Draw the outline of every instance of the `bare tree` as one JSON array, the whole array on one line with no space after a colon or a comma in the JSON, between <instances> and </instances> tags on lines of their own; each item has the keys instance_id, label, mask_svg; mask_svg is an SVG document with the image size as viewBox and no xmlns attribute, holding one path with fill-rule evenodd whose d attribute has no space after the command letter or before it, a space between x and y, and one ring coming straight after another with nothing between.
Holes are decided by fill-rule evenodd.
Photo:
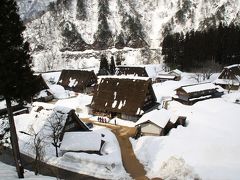
<instances>
[{"instance_id":1,"label":"bare tree","mask_svg":"<svg viewBox=\"0 0 240 180\"><path fill-rule=\"evenodd\" d=\"M202 81L203 81L203 74L201 73L197 73L199 72L195 73L192 75L191 74L191 79L195 79L196 80L198 84Z\"/></svg>"},{"instance_id":2,"label":"bare tree","mask_svg":"<svg viewBox=\"0 0 240 180\"><path fill-rule=\"evenodd\" d=\"M62 121L63 123L64 114L60 114L56 112L54 112L53 116L51 116L48 120L47 127L51 132L49 136L48 136L51 140L52 138L52 144L55 148L56 157L60 156L58 154L58 149L60 146L60 139L63 129L63 125Z\"/></svg>"},{"instance_id":3,"label":"bare tree","mask_svg":"<svg viewBox=\"0 0 240 180\"><path fill-rule=\"evenodd\" d=\"M215 73L220 71L222 67L221 66L221 65L217 63L213 60L210 60L205 63L204 64L202 67L201 71L203 79L203 80L207 80L210 79L211 76Z\"/></svg>"},{"instance_id":4,"label":"bare tree","mask_svg":"<svg viewBox=\"0 0 240 180\"><path fill-rule=\"evenodd\" d=\"M34 150L35 155L34 166L35 175L38 175L39 174L40 166L40 162L44 160L45 153L44 146L45 146L44 137L41 133L41 132L36 133L34 129L32 128L34 127L31 127L30 132L32 134L28 134L31 135L33 138L33 142L31 142L31 145Z\"/></svg>"}]
</instances>

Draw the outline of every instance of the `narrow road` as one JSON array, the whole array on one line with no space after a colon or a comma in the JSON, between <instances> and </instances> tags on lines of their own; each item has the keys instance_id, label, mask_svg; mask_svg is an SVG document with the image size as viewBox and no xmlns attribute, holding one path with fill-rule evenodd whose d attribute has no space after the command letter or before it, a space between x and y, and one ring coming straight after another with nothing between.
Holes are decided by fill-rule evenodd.
<instances>
[{"instance_id":1,"label":"narrow road","mask_svg":"<svg viewBox=\"0 0 240 180\"><path fill-rule=\"evenodd\" d=\"M149 179L145 176L146 172L143 165L142 165L136 157L132 148L132 145L130 141L129 142L129 137L131 137L132 133L131 131L129 134L129 129L125 128L119 128L121 129L113 130L111 131L115 134L120 145L123 164L126 170L131 176L133 179L140 180L145 180Z\"/></svg>"},{"instance_id":2,"label":"narrow road","mask_svg":"<svg viewBox=\"0 0 240 180\"><path fill-rule=\"evenodd\" d=\"M91 122L94 124L107 127L110 128L115 135L118 141L120 146L122 159L124 168L130 175L133 179L138 180L145 180L150 179L146 177L146 172L143 165L142 165L136 157L133 150L131 142L129 141L129 137L133 137L136 133L136 128L132 127L128 127L110 124L106 123L102 123L93 121L86 119L82 120L86 122Z\"/></svg>"}]
</instances>

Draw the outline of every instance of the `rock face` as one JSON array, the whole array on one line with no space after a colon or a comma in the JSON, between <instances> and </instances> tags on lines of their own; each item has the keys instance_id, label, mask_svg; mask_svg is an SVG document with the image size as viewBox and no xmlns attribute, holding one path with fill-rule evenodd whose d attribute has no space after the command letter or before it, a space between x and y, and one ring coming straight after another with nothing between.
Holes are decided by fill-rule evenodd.
<instances>
[{"instance_id":1,"label":"rock face","mask_svg":"<svg viewBox=\"0 0 240 180\"><path fill-rule=\"evenodd\" d=\"M240 20L240 0L145 0L133 0L129 1L125 0L36 0L19 0L20 10L23 18L25 18L27 28L25 35L32 46L34 54L47 51L48 54L52 54L51 51L57 52L76 51L83 51L88 49L92 49L96 51L117 48L119 52L124 48L141 48L160 49L163 37L170 32L186 32L193 29L198 30L206 29L212 26L216 26L221 22L228 24L232 23L239 24Z\"/></svg>"}]
</instances>

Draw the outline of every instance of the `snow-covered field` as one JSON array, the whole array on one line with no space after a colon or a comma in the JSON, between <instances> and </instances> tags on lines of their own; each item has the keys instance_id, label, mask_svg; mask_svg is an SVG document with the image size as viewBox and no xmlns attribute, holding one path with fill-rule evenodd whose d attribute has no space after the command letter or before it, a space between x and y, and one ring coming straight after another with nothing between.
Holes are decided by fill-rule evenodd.
<instances>
[{"instance_id":1,"label":"snow-covered field","mask_svg":"<svg viewBox=\"0 0 240 180\"><path fill-rule=\"evenodd\" d=\"M15 180L19 179L16 172L16 168L12 166L5 164L4 163L0 162L0 178L3 180ZM46 176L38 175L39 176L34 175L34 173L30 171L25 170L24 175L24 179L31 180L53 180L57 178L55 178Z\"/></svg>"},{"instance_id":2,"label":"snow-covered field","mask_svg":"<svg viewBox=\"0 0 240 180\"><path fill-rule=\"evenodd\" d=\"M239 115L240 111L240 104L236 103L236 99L240 99L240 91L225 93L222 97L198 102L191 106L184 105L175 101L169 101L167 106L169 111L175 114L187 116L187 127L178 126L176 129L171 130L168 136L155 137L151 136L147 136L131 140L134 151L137 157L144 166L149 178L160 177L164 179L192 179L196 178L205 179L239 179L240 175L240 157L239 155L240 143L239 139L240 135L239 127L240 127ZM105 179L130 179L123 166L118 142L115 136L109 129L96 126L92 129L97 133L104 134L104 139L106 143L104 147L102 156L93 154L69 152L58 158L55 157L54 149L49 140L46 140L45 153L44 161L50 164L64 168L73 171ZM68 98L67 97L59 99L48 107L64 106L68 108L75 109L80 118L90 118L97 121L97 117L93 117L89 115L86 105L90 104L92 96L81 94ZM195 74L183 73L182 81L167 81L163 83L154 84L153 86L158 102L173 96L175 93L175 89L183 85L197 83L193 76ZM46 111L39 118L33 113L21 115L15 117L16 125L18 131L26 131L32 127L37 132L41 130L49 115ZM31 156L35 156L31 146L32 138L22 133L18 133L20 146L22 152ZM56 82L60 73L49 73L43 75L45 80ZM134 123L120 119L113 119L109 122L115 125L115 123L127 126L134 126ZM61 92L58 91L59 95L64 95L65 91L61 89ZM216 75L210 79L211 82L215 80Z\"/></svg>"}]
</instances>

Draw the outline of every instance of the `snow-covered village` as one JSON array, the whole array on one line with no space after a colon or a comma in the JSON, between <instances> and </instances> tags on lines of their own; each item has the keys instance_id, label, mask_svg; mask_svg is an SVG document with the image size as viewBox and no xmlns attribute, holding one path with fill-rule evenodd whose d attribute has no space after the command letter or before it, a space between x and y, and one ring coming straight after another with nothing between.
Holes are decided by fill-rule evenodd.
<instances>
[{"instance_id":1,"label":"snow-covered village","mask_svg":"<svg viewBox=\"0 0 240 180\"><path fill-rule=\"evenodd\" d=\"M129 1L121 0L2 0L0 7L0 179L65 179L76 180L80 179L143 180L147 179L180 180L238 180L240 176L240 130L240 0L133 0Z\"/></svg>"}]
</instances>

